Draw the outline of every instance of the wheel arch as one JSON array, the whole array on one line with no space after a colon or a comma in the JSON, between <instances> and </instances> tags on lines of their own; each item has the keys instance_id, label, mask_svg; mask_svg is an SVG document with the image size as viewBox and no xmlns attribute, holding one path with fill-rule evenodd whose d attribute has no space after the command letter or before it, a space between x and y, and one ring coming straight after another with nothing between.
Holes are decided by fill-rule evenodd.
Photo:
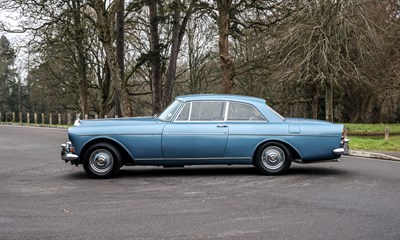
<instances>
[{"instance_id":1,"label":"wheel arch","mask_svg":"<svg viewBox=\"0 0 400 240\"><path fill-rule=\"evenodd\" d=\"M297 149L292 145L285 141L278 139L270 139L263 141L258 144L253 153L253 159L252 157L253 165L256 158L257 153L262 146L267 143L278 143L283 145L289 150L291 155L292 155L293 159L302 159L301 155Z\"/></svg>"},{"instance_id":2,"label":"wheel arch","mask_svg":"<svg viewBox=\"0 0 400 240\"><path fill-rule=\"evenodd\" d=\"M84 144L80 152L80 156L82 156L81 161L82 164L87 151L91 146L92 146L99 143L107 143L113 145L119 152L121 156L123 165L124 164L132 164L134 163L134 159L130 152L129 152L123 144L116 140L112 138L106 137L98 137L92 139Z\"/></svg>"}]
</instances>

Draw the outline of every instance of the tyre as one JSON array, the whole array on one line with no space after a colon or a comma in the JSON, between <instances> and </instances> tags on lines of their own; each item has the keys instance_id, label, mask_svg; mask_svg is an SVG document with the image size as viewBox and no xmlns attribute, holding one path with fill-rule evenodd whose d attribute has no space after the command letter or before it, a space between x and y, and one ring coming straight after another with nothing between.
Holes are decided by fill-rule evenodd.
<instances>
[{"instance_id":1,"label":"tyre","mask_svg":"<svg viewBox=\"0 0 400 240\"><path fill-rule=\"evenodd\" d=\"M99 179L116 177L122 164L121 156L117 148L112 145L108 143L97 143L90 147L86 152L84 159L83 166L85 171L90 177Z\"/></svg>"},{"instance_id":2,"label":"tyre","mask_svg":"<svg viewBox=\"0 0 400 240\"><path fill-rule=\"evenodd\" d=\"M291 164L293 159L291 154L285 145L277 142L269 142L271 143L266 143L261 146L258 150L256 154L255 162L254 164L257 168L262 174L273 175L279 175L285 173L289 168Z\"/></svg>"}]
</instances>

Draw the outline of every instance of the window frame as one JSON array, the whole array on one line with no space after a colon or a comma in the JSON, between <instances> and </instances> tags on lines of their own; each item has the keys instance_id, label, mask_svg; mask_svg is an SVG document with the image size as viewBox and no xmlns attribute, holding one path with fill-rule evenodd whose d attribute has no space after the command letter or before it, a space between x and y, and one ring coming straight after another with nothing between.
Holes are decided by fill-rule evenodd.
<instances>
[{"instance_id":1,"label":"window frame","mask_svg":"<svg viewBox=\"0 0 400 240\"><path fill-rule=\"evenodd\" d=\"M253 105L248 103L238 101L220 100L192 100L190 101L186 101L182 106L174 118L173 122L184 123L193 122L191 123L214 122L242 122L251 123L264 122L262 123L268 122L267 118ZM224 112L224 119L220 120L191 120L192 109L194 101L195 102L212 102L225 103ZM253 120L228 120L228 116L229 106L232 103L237 103L246 105L251 107L256 110L263 119L257 120L251 121ZM187 120L178 120L179 115L181 114L186 105L186 104L190 104L188 116Z\"/></svg>"},{"instance_id":2,"label":"window frame","mask_svg":"<svg viewBox=\"0 0 400 240\"><path fill-rule=\"evenodd\" d=\"M227 109L226 111L225 122L244 122L248 123L265 122L269 122L265 116L253 105L248 103L236 101L228 101ZM236 103L246 105L251 107L256 110L263 119L257 120L228 120L228 115L229 107L230 103Z\"/></svg>"}]
</instances>

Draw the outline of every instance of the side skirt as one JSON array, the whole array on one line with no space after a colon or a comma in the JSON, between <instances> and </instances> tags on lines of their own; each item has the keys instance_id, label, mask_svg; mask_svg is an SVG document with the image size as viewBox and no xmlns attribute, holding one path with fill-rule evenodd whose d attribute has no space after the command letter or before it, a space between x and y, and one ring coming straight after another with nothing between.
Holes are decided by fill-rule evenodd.
<instances>
[{"instance_id":1,"label":"side skirt","mask_svg":"<svg viewBox=\"0 0 400 240\"><path fill-rule=\"evenodd\" d=\"M294 159L293 162L300 164L304 164L317 163L332 162L340 162L340 159L335 159L319 160L306 161L299 159Z\"/></svg>"}]
</instances>

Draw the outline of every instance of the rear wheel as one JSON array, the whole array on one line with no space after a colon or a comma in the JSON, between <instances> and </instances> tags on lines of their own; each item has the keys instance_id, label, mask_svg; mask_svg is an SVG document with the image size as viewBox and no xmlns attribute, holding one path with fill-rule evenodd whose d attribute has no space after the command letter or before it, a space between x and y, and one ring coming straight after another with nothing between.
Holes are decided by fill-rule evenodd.
<instances>
[{"instance_id":1,"label":"rear wheel","mask_svg":"<svg viewBox=\"0 0 400 240\"><path fill-rule=\"evenodd\" d=\"M285 173L289 168L291 164L293 159L289 151L286 146L280 143L276 142L264 143L257 151L255 162L255 165L259 171L263 174L272 175L277 175Z\"/></svg>"},{"instance_id":2,"label":"rear wheel","mask_svg":"<svg viewBox=\"0 0 400 240\"><path fill-rule=\"evenodd\" d=\"M114 177L117 175L122 164L121 156L117 148L112 145L108 143L97 143L90 147L86 152L84 160L83 166L87 174L93 178L109 178Z\"/></svg>"}]
</instances>

